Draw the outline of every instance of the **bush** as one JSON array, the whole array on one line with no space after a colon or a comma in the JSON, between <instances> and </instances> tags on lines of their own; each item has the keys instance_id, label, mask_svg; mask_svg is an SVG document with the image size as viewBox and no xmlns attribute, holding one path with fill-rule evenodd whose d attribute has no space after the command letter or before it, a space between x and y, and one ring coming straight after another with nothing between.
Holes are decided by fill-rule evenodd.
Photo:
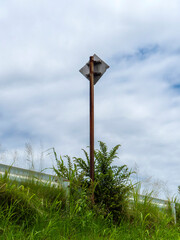
<instances>
[{"instance_id":1,"label":"bush","mask_svg":"<svg viewBox=\"0 0 180 240\"><path fill-rule=\"evenodd\" d=\"M176 203L175 207L176 205L176 216L177 222L180 226L180 203Z\"/></svg>"},{"instance_id":2,"label":"bush","mask_svg":"<svg viewBox=\"0 0 180 240\"><path fill-rule=\"evenodd\" d=\"M129 180L131 173L126 165L118 166L111 166L115 158L118 158L117 153L120 146L119 144L113 148L108 152L106 144L100 141L99 143L100 149L94 151L94 161L95 167L94 165L95 173L94 171L95 180L94 187L95 185L94 193L95 199L95 203L99 206L104 209L106 215L112 215L114 220L118 221L120 219L125 216L126 212L127 202L127 198L132 187L132 186ZM90 170L90 161L88 153L83 149L85 155L85 159L73 157L74 161L73 165L69 156L65 156L68 161L68 167L65 166L64 161L61 156L59 161L54 150L57 166L57 170L54 166L54 170L59 177L69 178L70 182L70 193L73 194L76 192L80 191L80 187L85 186L87 194L91 194L92 188L91 189Z\"/></svg>"}]
</instances>

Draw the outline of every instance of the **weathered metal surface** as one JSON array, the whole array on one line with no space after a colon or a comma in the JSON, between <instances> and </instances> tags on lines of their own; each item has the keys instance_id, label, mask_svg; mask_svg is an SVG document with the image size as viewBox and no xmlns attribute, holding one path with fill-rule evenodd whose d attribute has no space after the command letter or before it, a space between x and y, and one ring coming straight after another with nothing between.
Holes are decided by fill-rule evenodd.
<instances>
[{"instance_id":1,"label":"weathered metal surface","mask_svg":"<svg viewBox=\"0 0 180 240\"><path fill-rule=\"evenodd\" d=\"M92 55L90 58L90 178L92 182L92 186L93 188L94 178L94 58ZM92 203L94 203L94 191L92 191Z\"/></svg>"},{"instance_id":2,"label":"weathered metal surface","mask_svg":"<svg viewBox=\"0 0 180 240\"><path fill-rule=\"evenodd\" d=\"M33 179L34 180L40 181L46 183L46 182L50 182L53 185L61 185L66 188L69 186L69 182L64 179L61 179L57 181L57 178L53 175L40 172L29 170L12 166L7 165L3 164L0 164L0 174L4 175L6 171L7 172L9 173L9 178L13 180L21 181Z\"/></svg>"},{"instance_id":3,"label":"weathered metal surface","mask_svg":"<svg viewBox=\"0 0 180 240\"><path fill-rule=\"evenodd\" d=\"M95 54L93 55L94 63L94 86L97 82L109 67L108 65ZM89 62L85 64L86 65L82 67L79 71L89 80L90 80L90 60Z\"/></svg>"},{"instance_id":4,"label":"weathered metal surface","mask_svg":"<svg viewBox=\"0 0 180 240\"><path fill-rule=\"evenodd\" d=\"M92 182L92 188L95 186L93 186L94 180L94 86L101 77L109 67L108 65L95 54L92 57L91 55L89 62L84 65L79 71L90 81L90 178ZM94 203L94 193L93 188L92 191L92 203Z\"/></svg>"},{"instance_id":5,"label":"weathered metal surface","mask_svg":"<svg viewBox=\"0 0 180 240\"><path fill-rule=\"evenodd\" d=\"M150 197L149 197L142 195L138 195L138 202L143 204L145 202L143 201L148 201L153 205L158 207L159 208L168 208L169 206L169 202L170 201L161 199ZM176 203L172 202L170 204L172 212L173 220L174 218L174 222L176 225L176 209L175 204ZM134 202L135 201L133 197L130 197L129 200L130 202Z\"/></svg>"},{"instance_id":6,"label":"weathered metal surface","mask_svg":"<svg viewBox=\"0 0 180 240\"><path fill-rule=\"evenodd\" d=\"M90 177L92 181L93 183L94 181L94 58L92 55L90 58Z\"/></svg>"}]
</instances>

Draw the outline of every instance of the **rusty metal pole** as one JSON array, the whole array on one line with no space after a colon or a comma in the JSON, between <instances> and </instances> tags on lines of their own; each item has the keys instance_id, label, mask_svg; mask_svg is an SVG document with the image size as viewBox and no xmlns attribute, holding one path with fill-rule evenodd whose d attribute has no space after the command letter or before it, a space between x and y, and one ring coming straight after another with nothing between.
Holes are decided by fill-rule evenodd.
<instances>
[{"instance_id":1,"label":"rusty metal pole","mask_svg":"<svg viewBox=\"0 0 180 240\"><path fill-rule=\"evenodd\" d=\"M92 55L90 58L90 178L92 182L92 203L94 203L94 192L93 188L94 178L94 58Z\"/></svg>"},{"instance_id":2,"label":"rusty metal pole","mask_svg":"<svg viewBox=\"0 0 180 240\"><path fill-rule=\"evenodd\" d=\"M108 65L95 54L93 54L95 55L90 57L90 61L87 63L79 70L83 75L85 77L89 80L90 80L90 176L92 192L92 203L94 203L94 86L97 82L102 76L109 67Z\"/></svg>"}]
</instances>

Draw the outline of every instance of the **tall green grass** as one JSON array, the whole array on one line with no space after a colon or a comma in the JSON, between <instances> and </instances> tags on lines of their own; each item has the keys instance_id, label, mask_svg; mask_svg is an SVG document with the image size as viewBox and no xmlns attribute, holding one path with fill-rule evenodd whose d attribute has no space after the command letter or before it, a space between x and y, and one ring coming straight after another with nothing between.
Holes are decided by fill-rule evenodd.
<instances>
[{"instance_id":1,"label":"tall green grass","mask_svg":"<svg viewBox=\"0 0 180 240\"><path fill-rule=\"evenodd\" d=\"M107 217L104 210L95 205L93 207L89 202L89 198L84 190L79 191L79 198L75 200L68 198L66 192L61 186L57 187L53 186L49 183L44 183L31 180L20 183L9 179L8 174L4 177L0 176L0 239L6 240L14 239L23 240L27 239L31 240L35 239L39 240L80 239L88 240L111 239L109 240L124 239L140 240L151 239L157 240L159 239L176 240L180 239L180 224L174 225L171 214L165 210L161 210L152 204L150 195L146 196L143 202L139 203L137 191L133 192L135 201L129 205L129 210L126 216L117 225L113 220L110 213Z\"/></svg>"}]
</instances>

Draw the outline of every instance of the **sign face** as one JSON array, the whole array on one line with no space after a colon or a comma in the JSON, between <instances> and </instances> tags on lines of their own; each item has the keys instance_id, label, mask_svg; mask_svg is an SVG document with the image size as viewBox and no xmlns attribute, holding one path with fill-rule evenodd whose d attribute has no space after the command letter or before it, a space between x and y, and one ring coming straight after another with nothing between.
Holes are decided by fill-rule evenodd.
<instances>
[{"instance_id":1,"label":"sign face","mask_svg":"<svg viewBox=\"0 0 180 240\"><path fill-rule=\"evenodd\" d=\"M97 82L109 67L108 65L95 54L93 55L94 59L94 86ZM86 65L79 70L89 81L90 79L90 69L89 64L90 66L89 61Z\"/></svg>"}]
</instances>

